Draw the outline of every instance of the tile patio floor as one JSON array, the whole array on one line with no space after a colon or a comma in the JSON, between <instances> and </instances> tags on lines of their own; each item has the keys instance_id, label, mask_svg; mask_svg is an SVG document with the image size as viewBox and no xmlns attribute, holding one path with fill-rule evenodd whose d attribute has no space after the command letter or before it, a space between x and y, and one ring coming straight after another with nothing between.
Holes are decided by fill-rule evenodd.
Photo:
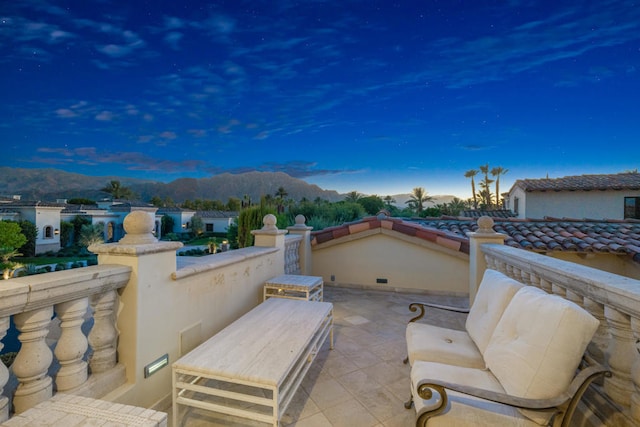
<instances>
[{"instance_id":1,"label":"tile patio floor","mask_svg":"<svg viewBox=\"0 0 640 427\"><path fill-rule=\"evenodd\" d=\"M329 350L328 342L324 345L281 421L282 427L406 427L415 425L415 410L405 410L403 403L409 396L409 366L401 363L406 354L405 328L407 321L415 315L408 308L409 303L415 301L425 301L462 306L467 306L466 298L460 298L325 286L324 300L334 304L334 329L335 349ZM198 409L192 409L182 421L180 427L253 426L266 426L267 424L209 413ZM431 311L425 317L427 321L446 327L462 329L466 315ZM171 408L166 408L169 412L169 427L179 427L172 425Z\"/></svg>"}]
</instances>

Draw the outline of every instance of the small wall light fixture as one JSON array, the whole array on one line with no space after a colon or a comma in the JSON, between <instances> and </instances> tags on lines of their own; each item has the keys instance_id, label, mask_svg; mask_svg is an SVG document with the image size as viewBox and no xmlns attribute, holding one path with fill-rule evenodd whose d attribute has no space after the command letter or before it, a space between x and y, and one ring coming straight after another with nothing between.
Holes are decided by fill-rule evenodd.
<instances>
[{"instance_id":1,"label":"small wall light fixture","mask_svg":"<svg viewBox=\"0 0 640 427\"><path fill-rule=\"evenodd\" d=\"M54 228L54 233L55 235L59 235L60 234L60 230L56 228L55 230Z\"/></svg>"},{"instance_id":2,"label":"small wall light fixture","mask_svg":"<svg viewBox=\"0 0 640 427\"><path fill-rule=\"evenodd\" d=\"M168 365L169 358L167 353L144 367L144 378L147 378L155 373L164 367Z\"/></svg>"}]
</instances>

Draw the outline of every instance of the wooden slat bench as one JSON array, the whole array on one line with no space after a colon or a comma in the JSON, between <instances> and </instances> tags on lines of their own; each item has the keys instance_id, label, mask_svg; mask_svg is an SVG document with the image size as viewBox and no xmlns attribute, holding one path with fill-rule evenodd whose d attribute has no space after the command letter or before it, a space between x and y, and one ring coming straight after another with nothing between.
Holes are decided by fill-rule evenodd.
<instances>
[{"instance_id":1,"label":"wooden slat bench","mask_svg":"<svg viewBox=\"0 0 640 427\"><path fill-rule=\"evenodd\" d=\"M331 303L275 298L270 298L199 346L173 363L173 426L177 427L182 425L178 422L188 415L183 407L192 407L233 416L256 420L277 426L288 405L326 338L330 336L330 345L333 349L333 320Z\"/></svg>"}]
</instances>

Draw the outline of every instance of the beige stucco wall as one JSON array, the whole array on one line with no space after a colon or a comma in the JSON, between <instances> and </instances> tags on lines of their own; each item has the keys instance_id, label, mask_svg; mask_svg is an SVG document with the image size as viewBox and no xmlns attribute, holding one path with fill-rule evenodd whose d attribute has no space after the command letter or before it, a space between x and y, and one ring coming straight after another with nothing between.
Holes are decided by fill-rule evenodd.
<instances>
[{"instance_id":1,"label":"beige stucco wall","mask_svg":"<svg viewBox=\"0 0 640 427\"><path fill-rule=\"evenodd\" d=\"M384 229L378 229L372 232L365 232L332 241L313 247L313 258L312 275L322 276L326 284L352 285L385 289L393 288L401 290L449 294L467 295L469 291L469 259L468 255L422 240ZM387 279L387 283L376 283L377 278ZM332 274L335 280L331 280Z\"/></svg>"},{"instance_id":2,"label":"beige stucco wall","mask_svg":"<svg viewBox=\"0 0 640 427\"><path fill-rule=\"evenodd\" d=\"M261 302L263 282L283 272L283 255L281 249L252 247L206 257L206 263L191 264L176 272L176 259L175 248L164 246L170 250L162 250L162 246L173 244L160 242L155 244L135 247L138 255L110 253L100 250L99 263L128 265L133 268L131 280L122 291L118 322L120 333L118 348L119 359L126 367L128 384L109 394L105 399L138 406L149 407L156 405L163 408L170 402L171 382L171 366L181 355L210 337ZM165 354L169 354L169 365L148 378L144 379L144 367ZM115 244L102 246L103 250L106 246L119 247Z\"/></svg>"},{"instance_id":3,"label":"beige stucco wall","mask_svg":"<svg viewBox=\"0 0 640 427\"><path fill-rule=\"evenodd\" d=\"M541 192L527 192L524 196L521 190L510 193L510 205L513 210L514 197L520 197L518 218L533 218L538 219L547 216L562 218L564 217L581 219L585 218L598 219L624 219L624 197L640 197L640 191L618 191L614 190L602 191L569 191L555 192L551 191Z\"/></svg>"}]
</instances>

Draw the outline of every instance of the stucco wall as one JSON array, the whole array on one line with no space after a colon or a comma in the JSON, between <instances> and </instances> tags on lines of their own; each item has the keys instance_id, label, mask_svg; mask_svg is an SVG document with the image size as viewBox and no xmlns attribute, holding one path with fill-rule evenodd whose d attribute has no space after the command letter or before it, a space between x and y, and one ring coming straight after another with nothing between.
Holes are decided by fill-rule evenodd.
<instances>
[{"instance_id":1,"label":"stucco wall","mask_svg":"<svg viewBox=\"0 0 640 427\"><path fill-rule=\"evenodd\" d=\"M171 364L181 356L180 347L183 354L210 337L261 302L263 282L283 272L283 252L276 248L262 248L252 247L207 257L206 264L194 264L177 271L175 249L159 251L155 248L173 244L162 242L149 246L148 252L136 255L100 252L99 263L129 265L133 270L130 282L122 291L118 323L121 333L118 346L119 360L126 365L128 385L110 394L106 399L138 406L150 407L159 402L166 407L171 387ZM169 365L148 378L144 379L144 366L164 355L169 354ZM146 250L139 246L136 251Z\"/></svg>"},{"instance_id":2,"label":"stucco wall","mask_svg":"<svg viewBox=\"0 0 640 427\"><path fill-rule=\"evenodd\" d=\"M373 288L395 288L401 290L448 294L468 295L469 289L469 262L468 255L448 249L432 243L407 237L402 238L380 232L356 239L345 239L339 243L318 245L313 248L313 258L312 275L322 276L326 283L362 286ZM378 278L386 279L388 283L377 283ZM331 280L333 274L335 280Z\"/></svg>"},{"instance_id":3,"label":"stucco wall","mask_svg":"<svg viewBox=\"0 0 640 427\"><path fill-rule=\"evenodd\" d=\"M624 197L640 197L640 191L595 191L531 192L526 193L526 201L520 200L520 211L518 217L523 218L542 218L546 216L575 218L580 219L586 218L597 219L624 219Z\"/></svg>"}]
</instances>

